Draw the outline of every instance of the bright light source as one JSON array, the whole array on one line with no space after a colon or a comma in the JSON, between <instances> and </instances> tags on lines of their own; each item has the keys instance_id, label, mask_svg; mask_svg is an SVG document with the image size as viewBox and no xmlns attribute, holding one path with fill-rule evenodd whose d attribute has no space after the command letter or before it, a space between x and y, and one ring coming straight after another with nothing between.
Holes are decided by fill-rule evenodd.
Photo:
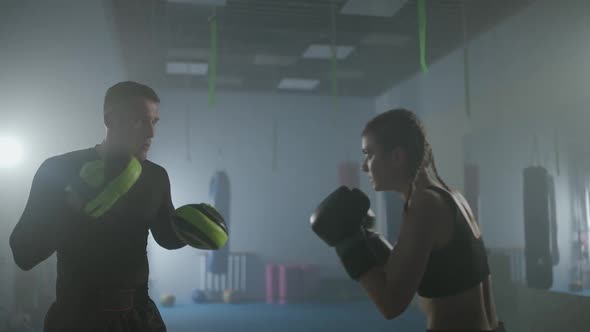
<instances>
[{"instance_id":1,"label":"bright light source","mask_svg":"<svg viewBox=\"0 0 590 332\"><path fill-rule=\"evenodd\" d=\"M176 75L189 75L202 76L207 74L208 70L208 63L196 63L174 62L168 62L166 65L166 70L167 74Z\"/></svg>"},{"instance_id":2,"label":"bright light source","mask_svg":"<svg viewBox=\"0 0 590 332\"><path fill-rule=\"evenodd\" d=\"M328 59L332 58L332 49L331 45L321 45L315 44L309 46L303 54L303 58L312 59ZM341 60L346 58L354 51L355 47L351 46L336 46L336 58Z\"/></svg>"},{"instance_id":3,"label":"bright light source","mask_svg":"<svg viewBox=\"0 0 590 332\"><path fill-rule=\"evenodd\" d=\"M4 168L13 167L17 166L22 160L24 152L21 144L15 138L9 137L0 137L0 168Z\"/></svg>"},{"instance_id":4,"label":"bright light source","mask_svg":"<svg viewBox=\"0 0 590 332\"><path fill-rule=\"evenodd\" d=\"M280 81L278 88L280 89L291 90L313 90L318 86L320 82L319 80L308 79L286 78Z\"/></svg>"}]
</instances>

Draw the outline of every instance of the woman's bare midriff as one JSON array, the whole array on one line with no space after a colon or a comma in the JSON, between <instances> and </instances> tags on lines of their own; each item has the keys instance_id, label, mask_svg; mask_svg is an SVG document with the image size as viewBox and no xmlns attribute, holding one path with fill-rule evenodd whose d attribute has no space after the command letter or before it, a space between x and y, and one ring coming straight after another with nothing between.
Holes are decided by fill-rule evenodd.
<instances>
[{"instance_id":1,"label":"woman's bare midriff","mask_svg":"<svg viewBox=\"0 0 590 332\"><path fill-rule=\"evenodd\" d=\"M419 305L426 315L427 319L427 328L434 330L494 330L498 325L494 301L492 293L492 280L490 275L489 277L477 285L460 293L445 297L432 299L428 298L419 297ZM436 223L436 231L435 248L441 248L447 245L452 237L455 222L463 222L468 223L474 232L476 237L480 237L479 228L475 220L469 218L470 211L464 214L458 211L455 215L449 205L449 211L441 215L438 223Z\"/></svg>"},{"instance_id":2,"label":"woman's bare midriff","mask_svg":"<svg viewBox=\"0 0 590 332\"><path fill-rule=\"evenodd\" d=\"M498 324L493 299L491 295L491 277L487 277L489 278L476 286L461 293L441 298L432 299L419 297L419 304L427 319L427 328L435 330L492 330L496 328Z\"/></svg>"}]
</instances>

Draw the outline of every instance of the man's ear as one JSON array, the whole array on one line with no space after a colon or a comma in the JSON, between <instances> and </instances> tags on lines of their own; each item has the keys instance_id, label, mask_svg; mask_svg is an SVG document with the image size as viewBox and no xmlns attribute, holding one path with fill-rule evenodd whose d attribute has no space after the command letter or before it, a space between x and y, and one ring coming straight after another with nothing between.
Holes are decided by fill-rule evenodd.
<instances>
[{"instance_id":1,"label":"man's ear","mask_svg":"<svg viewBox=\"0 0 590 332\"><path fill-rule=\"evenodd\" d=\"M103 116L103 120L106 127L109 128L112 126L112 114L109 112L105 112Z\"/></svg>"}]
</instances>

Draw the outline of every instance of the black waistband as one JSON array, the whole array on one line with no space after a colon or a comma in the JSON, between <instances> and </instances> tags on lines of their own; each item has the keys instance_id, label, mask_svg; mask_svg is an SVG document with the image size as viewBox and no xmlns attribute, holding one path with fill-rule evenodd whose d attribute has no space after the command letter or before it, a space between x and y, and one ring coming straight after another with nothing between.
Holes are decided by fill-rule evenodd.
<instances>
[{"instance_id":1,"label":"black waistband","mask_svg":"<svg viewBox=\"0 0 590 332\"><path fill-rule=\"evenodd\" d=\"M431 329L427 329L426 332L506 332L503 321L499 321L497 326L496 329L488 330L441 330Z\"/></svg>"},{"instance_id":2,"label":"black waistband","mask_svg":"<svg viewBox=\"0 0 590 332\"><path fill-rule=\"evenodd\" d=\"M147 285L135 288L98 288L94 289L69 287L58 291L56 302L59 306L63 306L80 309L94 311L114 312L131 310L138 306L143 306L147 303L149 298Z\"/></svg>"}]
</instances>

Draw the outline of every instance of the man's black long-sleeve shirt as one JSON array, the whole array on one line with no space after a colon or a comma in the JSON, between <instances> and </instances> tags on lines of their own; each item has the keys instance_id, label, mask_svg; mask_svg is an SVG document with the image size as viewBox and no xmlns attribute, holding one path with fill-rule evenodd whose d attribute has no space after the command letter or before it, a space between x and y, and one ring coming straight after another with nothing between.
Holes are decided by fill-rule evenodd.
<instances>
[{"instance_id":1,"label":"man's black long-sleeve shirt","mask_svg":"<svg viewBox=\"0 0 590 332\"><path fill-rule=\"evenodd\" d=\"M142 174L132 188L108 212L98 219L91 219L67 205L65 188L72 179L77 176L83 164L100 158L95 147L50 158L43 162L34 177L30 194L25 210L10 237L10 244L16 264L23 270L29 270L57 251L57 293L70 287L94 289L123 288L133 288L147 285L149 270L146 248L149 230L158 244L166 249L176 249L184 246L172 230L171 219L174 209L171 199L169 178L165 169L149 161L142 162Z\"/></svg>"}]
</instances>

